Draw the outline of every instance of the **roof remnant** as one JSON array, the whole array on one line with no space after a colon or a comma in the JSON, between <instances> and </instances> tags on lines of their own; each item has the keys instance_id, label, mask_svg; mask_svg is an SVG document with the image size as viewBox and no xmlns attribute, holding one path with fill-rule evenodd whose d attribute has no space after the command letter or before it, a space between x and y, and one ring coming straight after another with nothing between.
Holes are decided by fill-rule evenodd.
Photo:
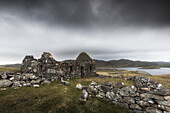
<instances>
[{"instance_id":1,"label":"roof remnant","mask_svg":"<svg viewBox=\"0 0 170 113\"><path fill-rule=\"evenodd\" d=\"M92 58L85 52L81 52L83 53L80 53L76 60L76 61L83 62L88 62L93 63L94 62Z\"/></svg>"}]
</instances>

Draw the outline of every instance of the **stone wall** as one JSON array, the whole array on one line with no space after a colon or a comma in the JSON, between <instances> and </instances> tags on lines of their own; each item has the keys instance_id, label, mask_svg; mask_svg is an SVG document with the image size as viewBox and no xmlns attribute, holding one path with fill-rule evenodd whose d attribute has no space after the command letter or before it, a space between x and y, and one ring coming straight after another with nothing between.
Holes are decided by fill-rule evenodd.
<instances>
[{"instance_id":1,"label":"stone wall","mask_svg":"<svg viewBox=\"0 0 170 113\"><path fill-rule=\"evenodd\" d=\"M82 99L86 100L88 96L86 95L93 95L99 98L101 98L112 102L121 106L129 109L136 113L169 113L170 111L170 90L165 88L159 83L152 80L146 77L135 76L127 80L131 80L135 82L135 85L128 86L124 86L124 84L119 82L115 84L113 84L110 82L106 82L99 85L97 83L93 82L87 87L82 87L79 83L76 87L83 89L81 99Z\"/></svg>"},{"instance_id":2,"label":"stone wall","mask_svg":"<svg viewBox=\"0 0 170 113\"><path fill-rule=\"evenodd\" d=\"M1 72L0 75L0 87L11 87L13 88L24 87L39 86L41 84L52 83L50 82L55 81L59 79L58 77L54 76L52 76L48 78L46 78L42 76L37 76L31 73L26 73L28 74L22 73L24 74L19 73L7 72Z\"/></svg>"},{"instance_id":3,"label":"stone wall","mask_svg":"<svg viewBox=\"0 0 170 113\"><path fill-rule=\"evenodd\" d=\"M55 60L50 53L44 52L39 60L36 59L32 56L26 56L23 61L22 63L21 70L22 75L23 73L27 74L28 73L32 73L36 75L37 76L51 77L52 76L62 77L66 79L75 78L85 77L92 76L96 76L95 69L95 65L93 60L85 53L84 52L79 55L77 59L78 60L72 61L66 61L60 62Z\"/></svg>"},{"instance_id":4,"label":"stone wall","mask_svg":"<svg viewBox=\"0 0 170 113\"><path fill-rule=\"evenodd\" d=\"M40 59L36 59L31 55L32 56L27 56L23 59L21 69L21 73L5 72L0 73L0 87L14 87L12 88L23 87L36 86L39 84L50 83L53 81L61 80L61 78L66 79L78 78L85 77L93 76L97 76L97 74L95 72L95 65L93 60L85 53L84 52L79 55L77 59L79 60L71 61L64 61L62 62L56 61L50 53L44 52L41 57Z\"/></svg>"}]
</instances>

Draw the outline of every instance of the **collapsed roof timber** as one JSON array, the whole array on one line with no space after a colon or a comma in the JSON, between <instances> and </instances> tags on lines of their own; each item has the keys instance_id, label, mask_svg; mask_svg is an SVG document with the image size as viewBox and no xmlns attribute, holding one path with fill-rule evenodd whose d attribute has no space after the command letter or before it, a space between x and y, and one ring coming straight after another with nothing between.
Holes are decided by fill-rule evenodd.
<instances>
[{"instance_id":1,"label":"collapsed roof timber","mask_svg":"<svg viewBox=\"0 0 170 113\"><path fill-rule=\"evenodd\" d=\"M32 73L38 76L50 77L51 76L58 76L59 78L62 77L67 79L70 78L77 78L90 76L94 76L96 75L95 70L95 66L94 62L87 53L83 52L79 55L75 61L66 61L60 62L55 60L50 53L44 52L39 60L36 59L32 56L25 56L25 57L22 62L21 71L21 73Z\"/></svg>"}]
</instances>

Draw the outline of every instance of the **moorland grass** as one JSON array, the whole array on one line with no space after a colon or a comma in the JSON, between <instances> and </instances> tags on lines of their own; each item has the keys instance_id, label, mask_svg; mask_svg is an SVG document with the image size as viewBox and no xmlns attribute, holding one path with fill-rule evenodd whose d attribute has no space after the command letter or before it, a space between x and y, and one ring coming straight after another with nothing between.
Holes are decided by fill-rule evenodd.
<instances>
[{"instance_id":1,"label":"moorland grass","mask_svg":"<svg viewBox=\"0 0 170 113\"><path fill-rule=\"evenodd\" d=\"M62 85L58 82L53 82L50 84L40 85L40 87L39 88L29 87L23 87L18 89L14 89L8 88L4 91L0 90L0 113L129 113L130 111L105 100L93 97L89 97L86 103L82 103L79 98L80 98L81 94L81 90L79 90L75 88L76 84L80 83L83 85L87 85L93 81L98 82L96 83L106 82L110 82L114 83L119 82L124 82L126 86L134 84L132 81L126 81L120 78L103 78L93 77L90 77L86 78L82 78L69 80L70 84L69 86ZM170 89L170 75L150 76L145 75L136 73L137 72L129 71L122 71L124 76L128 78L133 76L136 75L141 76L145 76L157 81L163 84L163 86L169 89ZM101 70L103 71L99 71L96 73L103 75L116 76L121 74L114 74L116 75L108 74L116 71L117 73L117 70L112 70L108 71ZM20 69L15 69L7 70L10 68L4 68L0 67L1 72L4 71L12 71L16 72Z\"/></svg>"},{"instance_id":2,"label":"moorland grass","mask_svg":"<svg viewBox=\"0 0 170 113\"><path fill-rule=\"evenodd\" d=\"M4 91L0 91L0 113L127 113L131 112L124 108L118 106L110 102L100 99L93 97L89 97L86 103L82 103L80 100L81 92L82 91L75 88L76 84L80 83L84 85L88 85L91 81L94 81L98 83L109 81L115 82L115 80L111 79L105 79L94 77L91 77L87 78L83 78L70 80L70 85L68 86L62 85L58 82L54 82L50 84L41 85L39 88L29 87L25 87L17 89L12 89L8 88ZM128 85L133 84L130 82L125 83ZM121 81L123 80L117 79L117 81Z\"/></svg>"},{"instance_id":3,"label":"moorland grass","mask_svg":"<svg viewBox=\"0 0 170 113\"><path fill-rule=\"evenodd\" d=\"M106 75L113 76L117 76L122 75L126 78L129 78L137 75L138 76L144 76L149 78L162 84L165 88L170 89L170 74L162 75L156 75L152 76L139 73L132 71L121 70L121 72L124 72L120 74L113 74L115 75L109 74L115 72L113 71L107 71L109 70L105 71L104 70L102 71L97 71L97 74L102 75L108 76ZM117 73L117 70L116 71Z\"/></svg>"},{"instance_id":4,"label":"moorland grass","mask_svg":"<svg viewBox=\"0 0 170 113\"><path fill-rule=\"evenodd\" d=\"M4 72L8 71L15 72L19 72L21 70L19 68L7 67L0 66L0 72Z\"/></svg>"}]
</instances>

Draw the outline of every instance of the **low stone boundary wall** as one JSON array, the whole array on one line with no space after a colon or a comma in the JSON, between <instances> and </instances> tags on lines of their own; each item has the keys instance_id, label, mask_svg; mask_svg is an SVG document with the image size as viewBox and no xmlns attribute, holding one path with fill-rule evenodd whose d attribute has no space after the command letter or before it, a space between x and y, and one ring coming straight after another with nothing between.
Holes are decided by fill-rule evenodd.
<instances>
[{"instance_id":1,"label":"low stone boundary wall","mask_svg":"<svg viewBox=\"0 0 170 113\"><path fill-rule=\"evenodd\" d=\"M66 79L71 79L75 78L75 76L71 77L67 77L64 75L43 75L37 76L34 74L30 73L24 74L26 73L20 74L22 73L5 72L1 72L0 75L0 87L10 87L14 88L21 87L29 87L33 86L35 87L39 87L40 84L45 84L50 83L54 81L61 81L61 78L65 79L68 80ZM96 76L95 73L94 75L90 75L92 76ZM80 78L79 75L78 78Z\"/></svg>"},{"instance_id":2,"label":"low stone boundary wall","mask_svg":"<svg viewBox=\"0 0 170 113\"><path fill-rule=\"evenodd\" d=\"M126 80L128 80L135 81L135 85L128 86L124 86L124 84L119 82L113 84L110 82L105 82L101 84L96 84L98 83L93 82L88 86L82 86L79 83L76 87L83 90L82 92L81 99L85 100L87 99L89 94L96 96L96 97L104 99L110 101L123 107L125 107L135 112L136 113L169 113L170 111L170 90L165 88L159 83L152 80L146 77L136 76L133 77ZM30 86L39 87L38 84L42 84L49 83L52 81L60 80L60 77L54 76L48 76L50 77L46 78L43 76L36 76L32 74L23 74L19 73L15 74L11 72L3 72L5 73L0 73L0 87L14 87L12 88L21 87L28 87ZM118 78L120 77L116 77L114 78ZM97 76L100 77L102 76Z\"/></svg>"},{"instance_id":3,"label":"low stone boundary wall","mask_svg":"<svg viewBox=\"0 0 170 113\"><path fill-rule=\"evenodd\" d=\"M110 82L105 82L101 84L96 84L98 83L93 82L87 87L78 87L82 85L78 84L76 88L83 89L81 97L81 99L86 100L88 96L87 97L88 94L96 96L96 97L104 99L112 102L121 106L129 109L136 113L169 113L170 111L170 90L169 90L165 88L159 83L152 80L146 77L135 76L127 80L130 80L135 81L136 84L134 85L128 86L124 86L124 84L119 82L115 84L113 84Z\"/></svg>"},{"instance_id":4,"label":"low stone boundary wall","mask_svg":"<svg viewBox=\"0 0 170 113\"><path fill-rule=\"evenodd\" d=\"M55 81L59 79L60 81L59 77L55 76L47 76L49 77L43 76L36 76L33 74L23 74L19 73L7 72L3 72L1 73L0 74L0 87L10 87L14 88L21 87L29 87L33 86L38 87L40 86L37 84L41 84L52 83L50 82Z\"/></svg>"},{"instance_id":5,"label":"low stone boundary wall","mask_svg":"<svg viewBox=\"0 0 170 113\"><path fill-rule=\"evenodd\" d=\"M115 76L110 76L106 75L108 76L102 75L98 75L99 78L123 78L124 76L123 75Z\"/></svg>"}]
</instances>

